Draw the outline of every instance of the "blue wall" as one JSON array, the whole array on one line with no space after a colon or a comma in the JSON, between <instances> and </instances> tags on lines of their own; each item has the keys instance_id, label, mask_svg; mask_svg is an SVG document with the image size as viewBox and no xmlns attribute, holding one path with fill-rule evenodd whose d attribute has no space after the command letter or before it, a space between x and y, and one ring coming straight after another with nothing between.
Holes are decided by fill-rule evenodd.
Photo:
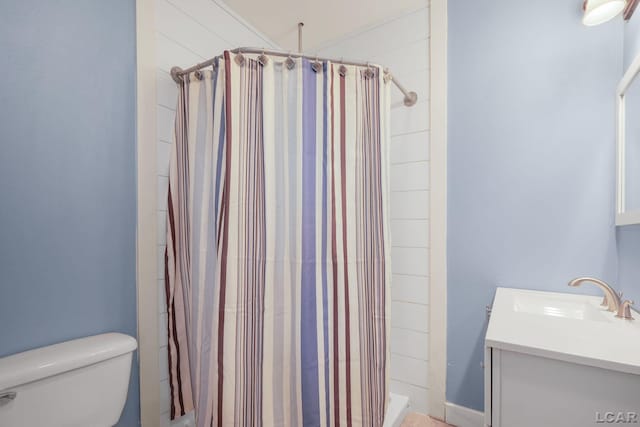
<instances>
[{"instance_id":1,"label":"blue wall","mask_svg":"<svg viewBox=\"0 0 640 427\"><path fill-rule=\"evenodd\" d=\"M0 135L2 146L0 157L0 356L87 335L115 330L136 336L135 234L136 202L135 139L135 4L134 0L34 1L4 1L0 2L0 86ZM120 425L134 426L139 424L137 367L134 367L128 402Z\"/></svg>"},{"instance_id":2,"label":"blue wall","mask_svg":"<svg viewBox=\"0 0 640 427\"><path fill-rule=\"evenodd\" d=\"M449 79L448 332L447 400L483 411L483 344L485 329L485 305L491 303L496 286L519 287L571 293L566 283L577 275L592 275L613 281L618 277L614 218L614 90L622 72L622 25L620 21L588 29L581 24L581 2L573 0L541 0L533 1L493 0L489 2L450 0L449 5ZM587 287L575 291L589 292Z\"/></svg>"},{"instance_id":3,"label":"blue wall","mask_svg":"<svg viewBox=\"0 0 640 427\"><path fill-rule=\"evenodd\" d=\"M617 228L619 263L619 282L626 298L634 300L638 306L640 303L640 225L632 225ZM640 54L640 10L636 12L629 22L624 25L624 69L625 71L637 55Z\"/></svg>"},{"instance_id":4,"label":"blue wall","mask_svg":"<svg viewBox=\"0 0 640 427\"><path fill-rule=\"evenodd\" d=\"M624 39L623 62L623 74L634 59L640 52L640 14L634 13L631 19L624 24Z\"/></svg>"}]
</instances>

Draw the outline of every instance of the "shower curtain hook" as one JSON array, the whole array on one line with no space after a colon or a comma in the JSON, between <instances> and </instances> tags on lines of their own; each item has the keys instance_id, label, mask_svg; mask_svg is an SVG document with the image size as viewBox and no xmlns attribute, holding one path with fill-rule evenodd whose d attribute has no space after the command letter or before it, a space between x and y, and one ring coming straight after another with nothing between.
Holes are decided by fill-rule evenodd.
<instances>
[{"instance_id":1,"label":"shower curtain hook","mask_svg":"<svg viewBox=\"0 0 640 427\"><path fill-rule=\"evenodd\" d=\"M315 62L313 62L311 66L314 72L318 73L319 71L320 73L322 69L322 65L319 61L319 59L317 55L316 56Z\"/></svg>"},{"instance_id":2,"label":"shower curtain hook","mask_svg":"<svg viewBox=\"0 0 640 427\"><path fill-rule=\"evenodd\" d=\"M245 59L243 54L241 53L243 52L239 52L235 57L235 61L239 66L243 66L245 62Z\"/></svg>"},{"instance_id":3,"label":"shower curtain hook","mask_svg":"<svg viewBox=\"0 0 640 427\"><path fill-rule=\"evenodd\" d=\"M258 58L258 62L263 66L265 66L268 62L268 58L265 54L264 49L261 54Z\"/></svg>"},{"instance_id":4,"label":"shower curtain hook","mask_svg":"<svg viewBox=\"0 0 640 427\"><path fill-rule=\"evenodd\" d=\"M347 69L345 65L344 64L344 60L342 56L340 59L341 66L340 64L339 71L340 76L345 77L347 73Z\"/></svg>"},{"instance_id":5,"label":"shower curtain hook","mask_svg":"<svg viewBox=\"0 0 640 427\"><path fill-rule=\"evenodd\" d=\"M287 59L285 60L285 64L287 68L287 69L292 70L295 66L295 62L291 56L291 50L290 52L289 50Z\"/></svg>"},{"instance_id":6,"label":"shower curtain hook","mask_svg":"<svg viewBox=\"0 0 640 427\"><path fill-rule=\"evenodd\" d=\"M385 68L383 74L383 78L385 83L389 83L390 80L391 82L392 76L389 69L387 68Z\"/></svg>"},{"instance_id":7,"label":"shower curtain hook","mask_svg":"<svg viewBox=\"0 0 640 427\"><path fill-rule=\"evenodd\" d=\"M364 74L365 76L365 78L372 78L374 75L374 73L371 68L369 62L367 62L366 65L366 69Z\"/></svg>"}]
</instances>

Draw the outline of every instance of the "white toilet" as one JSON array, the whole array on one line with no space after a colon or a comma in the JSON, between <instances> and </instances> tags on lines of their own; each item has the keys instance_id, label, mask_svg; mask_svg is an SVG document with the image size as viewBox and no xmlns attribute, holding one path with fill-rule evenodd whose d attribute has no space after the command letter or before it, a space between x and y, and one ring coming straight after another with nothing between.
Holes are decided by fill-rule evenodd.
<instances>
[{"instance_id":1,"label":"white toilet","mask_svg":"<svg viewBox=\"0 0 640 427\"><path fill-rule=\"evenodd\" d=\"M41 426L54 427L110 427L118 422L126 400L132 361L132 355L137 346L136 340L130 336L118 333L108 333L69 341L0 358L0 427L25 427Z\"/></svg>"}]
</instances>

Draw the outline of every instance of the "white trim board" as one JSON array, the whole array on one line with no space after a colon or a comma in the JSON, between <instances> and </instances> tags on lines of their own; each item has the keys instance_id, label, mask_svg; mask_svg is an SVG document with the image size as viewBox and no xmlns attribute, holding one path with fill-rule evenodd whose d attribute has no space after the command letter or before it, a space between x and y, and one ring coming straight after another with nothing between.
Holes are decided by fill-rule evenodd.
<instances>
[{"instance_id":1,"label":"white trim board","mask_svg":"<svg viewBox=\"0 0 640 427\"><path fill-rule=\"evenodd\" d=\"M430 0L430 9L430 105L431 134L430 151L430 198L429 202L430 236L429 270L431 275L429 290L429 369L428 373L429 383L429 414L436 418L445 419L447 356L447 332L446 328L447 308L447 131L447 0Z\"/></svg>"},{"instance_id":2,"label":"white trim board","mask_svg":"<svg viewBox=\"0 0 640 427\"><path fill-rule=\"evenodd\" d=\"M160 426L159 354L158 350L159 342L157 304L158 300L156 242L157 238L156 213L157 202L156 179L156 84L155 31L155 0L136 0L136 71L137 187L136 263L137 313L138 351L140 396L140 422L143 427Z\"/></svg>"},{"instance_id":3,"label":"white trim board","mask_svg":"<svg viewBox=\"0 0 640 427\"><path fill-rule=\"evenodd\" d=\"M454 404L450 402L446 402L445 406L446 408L446 415L445 420L447 423L457 427L484 427L484 413L482 412Z\"/></svg>"}]
</instances>

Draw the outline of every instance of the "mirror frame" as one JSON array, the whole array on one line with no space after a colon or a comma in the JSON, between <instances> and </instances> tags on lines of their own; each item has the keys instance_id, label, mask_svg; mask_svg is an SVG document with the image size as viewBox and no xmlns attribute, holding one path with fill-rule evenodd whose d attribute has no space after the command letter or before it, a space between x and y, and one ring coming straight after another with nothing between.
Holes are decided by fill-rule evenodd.
<instances>
[{"instance_id":1,"label":"mirror frame","mask_svg":"<svg viewBox=\"0 0 640 427\"><path fill-rule=\"evenodd\" d=\"M625 72L623 77L617 87L616 93L617 107L617 131L616 146L617 150L616 171L616 209L615 222L616 226L636 224L640 224L640 210L627 211L625 205L626 197L625 178L626 180L625 133L625 94L640 72L640 55L638 55Z\"/></svg>"}]
</instances>

